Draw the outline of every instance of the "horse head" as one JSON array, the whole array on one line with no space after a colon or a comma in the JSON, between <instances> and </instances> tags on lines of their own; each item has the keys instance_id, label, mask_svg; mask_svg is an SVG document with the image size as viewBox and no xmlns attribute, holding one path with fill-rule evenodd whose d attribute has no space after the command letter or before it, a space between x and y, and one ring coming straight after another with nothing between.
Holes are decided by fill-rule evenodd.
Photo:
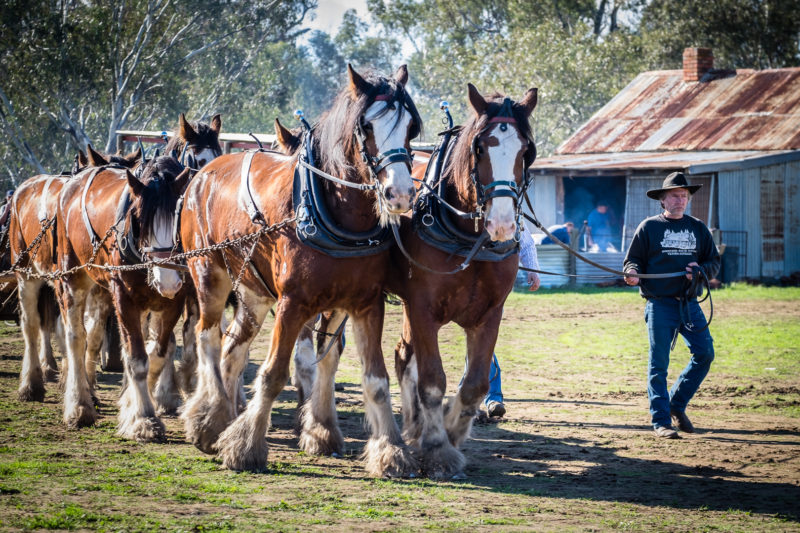
<instances>
[{"instance_id":1,"label":"horse head","mask_svg":"<svg viewBox=\"0 0 800 533\"><path fill-rule=\"evenodd\" d=\"M183 165L190 167L194 170L198 170L215 158L222 154L222 149L219 143L219 134L221 130L221 118L219 114L213 115L210 125L202 122L192 123L186 120L185 116L182 112L179 117L178 135L172 138L165 149L165 153L171 153L172 149L177 152Z\"/></svg>"},{"instance_id":2,"label":"horse head","mask_svg":"<svg viewBox=\"0 0 800 533\"><path fill-rule=\"evenodd\" d=\"M472 84L468 84L468 94L470 105L475 113L471 121L465 125L451 159L454 165L461 165L459 175L471 177L471 197L485 217L484 226L492 241L506 241L514 238L518 230L518 214L527 184L526 170L536 157L536 149L531 133L529 118L537 102L537 88L529 89L520 101L516 102L495 92L485 99Z\"/></svg>"},{"instance_id":3,"label":"horse head","mask_svg":"<svg viewBox=\"0 0 800 533\"><path fill-rule=\"evenodd\" d=\"M80 150L78 155L79 161L79 165L83 168L88 166L95 167L99 167L109 165L116 165L128 169L133 169L142 164L143 160L143 155L140 148L126 155L108 155L95 151L89 143L86 155L82 158L83 154Z\"/></svg>"},{"instance_id":4,"label":"horse head","mask_svg":"<svg viewBox=\"0 0 800 533\"><path fill-rule=\"evenodd\" d=\"M414 198L415 188L410 174L411 160L410 141L420 133L421 120L413 101L404 89L409 77L406 65L400 66L391 79L371 73L361 75L348 65L349 83L338 96L332 109L319 121L317 138L320 148L322 168L335 175L346 176L353 180L353 169L357 171L362 182L368 177L378 184L379 193L376 207L382 224L410 209Z\"/></svg>"},{"instance_id":5,"label":"horse head","mask_svg":"<svg viewBox=\"0 0 800 533\"><path fill-rule=\"evenodd\" d=\"M138 224L138 231L134 231L134 235L138 235L137 247L141 250L142 254L152 258L163 259L169 257L175 246L174 219L178 197L182 194L190 179L190 169L184 167L170 156L161 156L151 162L146 168L141 178L137 178L130 171L126 172L129 186L133 193L132 205L129 214L128 224ZM176 271L155 266L150 283L165 298L173 298L182 287L182 279Z\"/></svg>"}]
</instances>

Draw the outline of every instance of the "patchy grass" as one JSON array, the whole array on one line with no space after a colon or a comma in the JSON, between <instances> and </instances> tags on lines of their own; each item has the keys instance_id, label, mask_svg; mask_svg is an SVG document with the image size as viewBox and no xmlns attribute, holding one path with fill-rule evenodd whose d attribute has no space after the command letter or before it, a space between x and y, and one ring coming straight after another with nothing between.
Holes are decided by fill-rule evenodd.
<instances>
[{"instance_id":1,"label":"patchy grass","mask_svg":"<svg viewBox=\"0 0 800 533\"><path fill-rule=\"evenodd\" d=\"M657 441L649 430L644 380L647 361L647 341L642 317L643 301L629 289L542 290L537 293L515 292L509 298L497 347L508 413L501 422L477 426L463 448L468 461L466 481L392 480L366 478L358 458L366 438L360 387L360 369L352 345L346 349L337 380L345 385L338 408L346 443L343 458L315 457L299 452L293 430L294 390L289 386L279 397L273 412L268 471L259 474L230 472L183 441L183 427L176 418L165 418L169 445L137 444L114 435L119 376L101 374L101 418L96 427L71 432L62 427L58 388L49 383L45 403L21 403L15 399L22 346L19 329L0 323L0 530L205 531L275 530L430 531L611 531L800 531L800 393L797 380L800 370L800 290L735 286L714 293L715 317L711 327L718 353L710 374L691 406L691 416L702 432L674 441ZM464 365L464 335L450 325L439 335L450 392L454 391ZM389 307L383 345L390 356L400 328L400 309ZM253 344L252 356L256 364L265 358L270 322ZM673 355L669 381L675 378L690 355L680 344ZM393 378L393 405L399 404Z\"/></svg>"}]
</instances>

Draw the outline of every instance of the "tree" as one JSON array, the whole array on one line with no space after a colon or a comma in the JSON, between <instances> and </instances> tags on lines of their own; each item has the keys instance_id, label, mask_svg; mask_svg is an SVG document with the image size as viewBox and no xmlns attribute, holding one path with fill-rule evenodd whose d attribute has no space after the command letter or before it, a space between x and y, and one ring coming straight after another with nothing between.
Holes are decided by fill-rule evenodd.
<instances>
[{"instance_id":1,"label":"tree","mask_svg":"<svg viewBox=\"0 0 800 533\"><path fill-rule=\"evenodd\" d=\"M721 68L774 68L800 66L800 10L795 0L653 0L643 11L640 32L646 41L646 51L651 57L651 62L677 68L681 65L682 53L685 47L699 46L712 48L715 58L715 65Z\"/></svg>"},{"instance_id":2,"label":"tree","mask_svg":"<svg viewBox=\"0 0 800 533\"><path fill-rule=\"evenodd\" d=\"M472 0L456 4L437 0L402 0L386 3L379 0L370 0L370 9L386 29L413 40L416 51L409 62L415 98L427 122L439 122L438 101L449 100L455 120L459 122L467 119L466 82L472 82L484 92L496 90L517 98L533 85L539 88L539 104L532 119L540 154L548 154L576 128L634 77L643 65L638 52L639 38L607 14L608 3L601 10L592 3L576 0L553 3L517 0L499 0L491 2ZM624 4L615 3L615 10Z\"/></svg>"},{"instance_id":3,"label":"tree","mask_svg":"<svg viewBox=\"0 0 800 533\"><path fill-rule=\"evenodd\" d=\"M152 0L99 2L67 0L11 0L0 7L2 26L0 37L0 124L13 143L0 148L7 172L13 176L29 176L32 166L36 171L63 166L77 148L83 148L92 139L99 139L107 151L113 150L115 130L127 126L142 127L168 117L171 122L191 105L197 107L190 115L198 119L224 103L227 89L243 79L271 43L291 42L304 31L298 27L310 9L316 5L314 0L231 2L224 0Z\"/></svg>"}]
</instances>

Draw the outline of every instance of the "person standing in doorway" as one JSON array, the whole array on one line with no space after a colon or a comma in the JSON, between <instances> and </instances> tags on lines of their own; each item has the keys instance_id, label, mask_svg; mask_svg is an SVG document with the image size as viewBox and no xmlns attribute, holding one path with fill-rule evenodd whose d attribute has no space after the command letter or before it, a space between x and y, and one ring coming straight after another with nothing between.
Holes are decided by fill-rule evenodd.
<instances>
[{"instance_id":1,"label":"person standing in doorway","mask_svg":"<svg viewBox=\"0 0 800 533\"><path fill-rule=\"evenodd\" d=\"M691 283L701 268L708 279L714 278L720 269L720 258L710 232L702 221L685 214L691 196L702 186L689 184L683 173L675 172L666 176L661 188L647 191L648 198L660 201L664 213L645 219L637 228L624 261L624 270L627 274L626 283L632 286L639 285L640 295L646 299L645 316L650 343L647 385L651 419L655 434L662 438L680 438L672 423L681 431L689 433L694 432L694 428L686 413L687 405L707 375L714 357L713 339L709 331L706 318L697 300L696 284ZM691 354L690 360L668 393L667 380L670 352L679 333L683 338ZM640 278L636 274L651 274L675 272L686 270L686 277L648 279Z\"/></svg>"},{"instance_id":2,"label":"person standing in doorway","mask_svg":"<svg viewBox=\"0 0 800 533\"><path fill-rule=\"evenodd\" d=\"M587 217L587 222L588 226L587 231L588 244L591 251L604 252L617 251L612 242L614 238L614 231L612 223L612 213L607 203L600 201Z\"/></svg>"}]
</instances>

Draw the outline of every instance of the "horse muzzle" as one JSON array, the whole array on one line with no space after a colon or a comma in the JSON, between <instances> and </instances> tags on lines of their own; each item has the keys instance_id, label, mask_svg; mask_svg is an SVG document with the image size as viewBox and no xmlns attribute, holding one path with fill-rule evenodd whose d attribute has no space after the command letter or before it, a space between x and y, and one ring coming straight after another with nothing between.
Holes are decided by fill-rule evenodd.
<instances>
[{"instance_id":1,"label":"horse muzzle","mask_svg":"<svg viewBox=\"0 0 800 533\"><path fill-rule=\"evenodd\" d=\"M178 272L172 269L157 266L153 266L152 273L152 284L162 297L169 299L173 299L181 289L183 284L183 280ZM171 252L157 251L148 252L148 257L158 260L168 259L171 255Z\"/></svg>"},{"instance_id":2,"label":"horse muzzle","mask_svg":"<svg viewBox=\"0 0 800 533\"><path fill-rule=\"evenodd\" d=\"M391 214L401 214L407 212L413 204L415 194L415 190L413 186L406 188L406 187L390 185L383 189L383 194L387 210Z\"/></svg>"}]
</instances>

